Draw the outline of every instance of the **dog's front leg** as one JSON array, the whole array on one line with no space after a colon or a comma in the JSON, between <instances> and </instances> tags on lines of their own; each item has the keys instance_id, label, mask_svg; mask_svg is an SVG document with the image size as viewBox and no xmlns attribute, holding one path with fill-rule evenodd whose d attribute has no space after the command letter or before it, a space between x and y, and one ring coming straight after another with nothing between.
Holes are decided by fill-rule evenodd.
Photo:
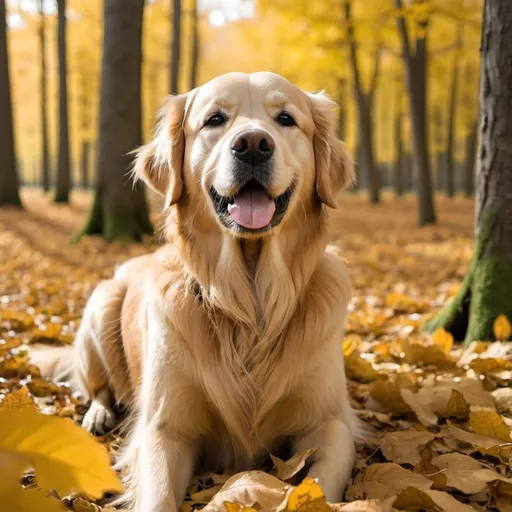
<instances>
[{"instance_id":1,"label":"dog's front leg","mask_svg":"<svg viewBox=\"0 0 512 512\"><path fill-rule=\"evenodd\" d=\"M187 488L192 478L195 464L196 451L194 446L182 439L169 436L165 430L153 425L148 425L140 430L141 438L138 466L138 483L135 512L177 512L183 502Z\"/></svg>"},{"instance_id":2,"label":"dog's front leg","mask_svg":"<svg viewBox=\"0 0 512 512\"><path fill-rule=\"evenodd\" d=\"M143 328L143 350L142 381L139 399L140 414L134 434L135 450L134 484L136 493L135 512L177 512L182 504L189 484L193 475L199 444L199 434L194 425L195 408L186 401L187 378L178 367L174 355L176 334L166 322L159 308L149 303L147 314L147 321Z\"/></svg>"},{"instance_id":3,"label":"dog's front leg","mask_svg":"<svg viewBox=\"0 0 512 512\"><path fill-rule=\"evenodd\" d=\"M319 448L315 454L313 464L307 476L316 478L324 491L327 501L334 503L342 501L344 491L351 476L351 472L354 465L356 452L352 434L347 424L340 419L333 419L325 423L318 429L298 439L295 444L295 451L301 451L311 448Z\"/></svg>"}]
</instances>

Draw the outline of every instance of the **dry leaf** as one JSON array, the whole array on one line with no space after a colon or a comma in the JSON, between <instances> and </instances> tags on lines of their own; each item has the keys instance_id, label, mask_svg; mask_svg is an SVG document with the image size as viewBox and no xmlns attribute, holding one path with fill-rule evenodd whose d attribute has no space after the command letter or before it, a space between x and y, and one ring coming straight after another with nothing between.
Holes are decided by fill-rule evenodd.
<instances>
[{"instance_id":1,"label":"dry leaf","mask_svg":"<svg viewBox=\"0 0 512 512\"><path fill-rule=\"evenodd\" d=\"M387 460L400 464L406 463L413 465L417 464L421 461L419 450L420 446L427 444L435 438L435 435L427 431L400 431L386 434L379 440L379 445L383 454Z\"/></svg>"},{"instance_id":2,"label":"dry leaf","mask_svg":"<svg viewBox=\"0 0 512 512\"><path fill-rule=\"evenodd\" d=\"M372 383L370 390L371 397L383 407L387 411L397 414L402 414L411 410L403 399L400 393L400 389L396 381L389 379L391 380L379 381Z\"/></svg>"},{"instance_id":3,"label":"dry leaf","mask_svg":"<svg viewBox=\"0 0 512 512\"><path fill-rule=\"evenodd\" d=\"M432 463L441 470L444 470L443 474L446 478L446 487L456 489L467 494L475 494L484 491L487 487L487 483L496 480L512 483L512 479L507 479L497 474L496 472L484 467L477 461L466 455L458 453L451 453L441 455L432 459Z\"/></svg>"},{"instance_id":4,"label":"dry leaf","mask_svg":"<svg viewBox=\"0 0 512 512\"><path fill-rule=\"evenodd\" d=\"M505 315L499 315L496 319L493 325L493 331L494 335L497 340L505 341L509 339L512 333L512 327L508 319Z\"/></svg>"},{"instance_id":5,"label":"dry leaf","mask_svg":"<svg viewBox=\"0 0 512 512\"><path fill-rule=\"evenodd\" d=\"M59 500L52 497L47 496L39 490L29 489L23 489L20 487L15 489L11 489L7 494L0 494L0 502L2 506L2 510L6 512L65 512L65 509Z\"/></svg>"},{"instance_id":6,"label":"dry leaf","mask_svg":"<svg viewBox=\"0 0 512 512\"><path fill-rule=\"evenodd\" d=\"M432 336L432 340L436 346L440 348L442 352L446 354L450 353L453 347L454 341L452 334L447 331L443 328L439 328L434 332Z\"/></svg>"},{"instance_id":7,"label":"dry leaf","mask_svg":"<svg viewBox=\"0 0 512 512\"><path fill-rule=\"evenodd\" d=\"M510 428L506 425L501 417L495 411L482 410L480 411L472 411L470 415L470 425L473 431L477 434L490 437L494 437L506 443L511 442L512 441Z\"/></svg>"},{"instance_id":8,"label":"dry leaf","mask_svg":"<svg viewBox=\"0 0 512 512\"><path fill-rule=\"evenodd\" d=\"M463 395L456 389L452 389L452 393L447 405L443 408L436 412L437 416L445 418L449 418L456 419L460 421L465 420L469 418L470 408L469 404L465 400Z\"/></svg>"},{"instance_id":9,"label":"dry leaf","mask_svg":"<svg viewBox=\"0 0 512 512\"><path fill-rule=\"evenodd\" d=\"M48 491L54 489L63 497L74 491L82 492L94 498L99 498L107 491L122 492L123 489L117 477L110 467L110 458L105 448L96 442L92 436L69 420L57 417L43 415L29 408L17 411L7 410L0 411L0 450L24 457L36 472L38 485L43 489ZM3 492L2 484L5 479L0 475L0 492Z\"/></svg>"},{"instance_id":10,"label":"dry leaf","mask_svg":"<svg viewBox=\"0 0 512 512\"><path fill-rule=\"evenodd\" d=\"M99 506L86 500L81 498L78 498L73 501L73 510L76 512L103 512L103 509Z\"/></svg>"},{"instance_id":11,"label":"dry leaf","mask_svg":"<svg viewBox=\"0 0 512 512\"><path fill-rule=\"evenodd\" d=\"M371 362L363 358L358 350L353 350L345 359L345 366L348 377L359 381L368 382L374 381L379 375L373 367Z\"/></svg>"},{"instance_id":12,"label":"dry leaf","mask_svg":"<svg viewBox=\"0 0 512 512\"><path fill-rule=\"evenodd\" d=\"M23 385L20 389L15 392L8 394L0 403L0 410L19 410L25 408L29 408L37 411L37 407L27 387Z\"/></svg>"},{"instance_id":13,"label":"dry leaf","mask_svg":"<svg viewBox=\"0 0 512 512\"><path fill-rule=\"evenodd\" d=\"M283 482L272 476L260 471L250 471L239 473L230 478L203 510L206 512L217 512L223 505L227 501L240 504L246 507L252 507L257 501L264 510L277 510L279 506L283 503L291 486Z\"/></svg>"},{"instance_id":14,"label":"dry leaf","mask_svg":"<svg viewBox=\"0 0 512 512\"><path fill-rule=\"evenodd\" d=\"M335 512L395 512L396 508L393 508L392 503L395 500L395 496L385 500L359 500L346 504L331 504L331 509Z\"/></svg>"},{"instance_id":15,"label":"dry leaf","mask_svg":"<svg viewBox=\"0 0 512 512\"><path fill-rule=\"evenodd\" d=\"M474 512L473 508L458 501L449 494L445 492L427 489L420 489L409 487L402 492L393 503L393 506L401 510L412 511L430 510L430 509L442 512Z\"/></svg>"},{"instance_id":16,"label":"dry leaf","mask_svg":"<svg viewBox=\"0 0 512 512\"><path fill-rule=\"evenodd\" d=\"M391 463L384 463L382 464L373 464L355 477L354 482L346 491L346 495L347 499L352 500L367 498L372 499L386 499L399 493L409 487L425 488L428 489L432 486L433 482L425 477L407 470L397 464Z\"/></svg>"},{"instance_id":17,"label":"dry leaf","mask_svg":"<svg viewBox=\"0 0 512 512\"><path fill-rule=\"evenodd\" d=\"M294 476L305 466L307 459L317 452L317 448L312 448L298 453L286 461L283 461L277 457L270 455L275 468L275 476L279 479L285 481L290 479Z\"/></svg>"},{"instance_id":18,"label":"dry leaf","mask_svg":"<svg viewBox=\"0 0 512 512\"><path fill-rule=\"evenodd\" d=\"M292 490L287 499L286 510L289 511L304 511L309 510L317 512L329 511L330 510L325 501L324 494L319 484L312 477L306 477L301 484Z\"/></svg>"}]
</instances>

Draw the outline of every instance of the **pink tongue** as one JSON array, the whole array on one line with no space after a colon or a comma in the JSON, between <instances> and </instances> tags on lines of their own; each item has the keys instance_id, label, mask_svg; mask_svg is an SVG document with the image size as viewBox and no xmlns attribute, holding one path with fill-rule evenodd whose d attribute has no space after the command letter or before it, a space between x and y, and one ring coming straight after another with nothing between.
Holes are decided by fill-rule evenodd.
<instances>
[{"instance_id":1,"label":"pink tongue","mask_svg":"<svg viewBox=\"0 0 512 512\"><path fill-rule=\"evenodd\" d=\"M248 189L241 192L235 199L233 204L228 205L228 211L235 222L243 227L251 229L259 229L265 227L270 223L275 211L275 204L273 200L268 198L267 194L262 190L254 190Z\"/></svg>"}]
</instances>

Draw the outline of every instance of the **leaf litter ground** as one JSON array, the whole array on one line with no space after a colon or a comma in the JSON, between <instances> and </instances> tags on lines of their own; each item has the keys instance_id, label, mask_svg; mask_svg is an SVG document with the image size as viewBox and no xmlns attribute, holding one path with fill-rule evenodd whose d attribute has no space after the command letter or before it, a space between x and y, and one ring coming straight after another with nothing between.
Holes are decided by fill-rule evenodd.
<instances>
[{"instance_id":1,"label":"leaf litter ground","mask_svg":"<svg viewBox=\"0 0 512 512\"><path fill-rule=\"evenodd\" d=\"M437 198L441 218L439 226L417 229L414 198L395 199L388 195L381 206L371 208L361 196L348 195L338 217L343 239L338 253L347 260L355 295L350 305L345 340L339 340L345 354L352 403L360 418L375 430L358 449L356 467L343 504L327 504L318 485L310 479L296 480L317 447L284 462L274 457L263 470L237 475L202 474L194 478L183 510L229 511L277 510L369 512L410 511L512 511L512 346L508 318L498 318L494 330L503 341L491 344L481 340L464 349L442 330L429 337L419 331L422 320L433 314L455 294L471 261L474 202L469 200ZM90 204L89 195L76 193L72 206L53 206L36 192L26 191L25 196L26 211L0 210L0 408L17 408L32 398L41 412L81 421L87 405L63 383L45 381L27 357L27 346L37 342L59 345L72 344L86 300L98 281L111 276L116 263L156 248L151 239L140 245L107 244L92 237L70 246L69 241L83 222ZM104 501L62 497L65 507L82 512L114 509ZM115 431L99 440L113 453L122 441ZM31 485L30 475L24 478L24 485Z\"/></svg>"}]
</instances>

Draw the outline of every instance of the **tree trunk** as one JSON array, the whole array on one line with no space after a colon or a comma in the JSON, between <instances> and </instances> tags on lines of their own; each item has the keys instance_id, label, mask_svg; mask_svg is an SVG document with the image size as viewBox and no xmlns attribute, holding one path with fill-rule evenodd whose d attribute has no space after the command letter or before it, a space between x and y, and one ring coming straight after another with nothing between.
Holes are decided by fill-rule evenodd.
<instances>
[{"instance_id":1,"label":"tree trunk","mask_svg":"<svg viewBox=\"0 0 512 512\"><path fill-rule=\"evenodd\" d=\"M395 160L393 168L393 186L396 197L401 197L404 192L403 167L404 162L403 153L402 126L402 119L403 115L400 111L395 114L394 127L395 153Z\"/></svg>"},{"instance_id":2,"label":"tree trunk","mask_svg":"<svg viewBox=\"0 0 512 512\"><path fill-rule=\"evenodd\" d=\"M178 94L179 90L180 53L181 33L181 0L172 0L172 10L171 14L172 20L172 41L171 45L170 90L170 94Z\"/></svg>"},{"instance_id":3,"label":"tree trunk","mask_svg":"<svg viewBox=\"0 0 512 512\"><path fill-rule=\"evenodd\" d=\"M378 170L375 162L372 119L372 107L374 92L376 88L378 78L381 52L380 48L377 48L374 61L374 68L369 91L365 92L361 81L359 65L357 55L357 44L354 37L354 31L351 10L351 0L345 0L345 20L347 27L347 36L349 44L350 54L350 59L354 80L354 89L358 112L358 122L359 142L361 154L360 166L365 174L365 178L364 182L368 189L369 197L371 204L376 204L380 202L380 183Z\"/></svg>"},{"instance_id":4,"label":"tree trunk","mask_svg":"<svg viewBox=\"0 0 512 512\"><path fill-rule=\"evenodd\" d=\"M50 188L50 168L48 142L47 100L46 59L45 17L44 10L44 0L39 0L40 23L39 30L41 69L40 82L41 100L41 158L42 184L44 192L48 192Z\"/></svg>"},{"instance_id":5,"label":"tree trunk","mask_svg":"<svg viewBox=\"0 0 512 512\"><path fill-rule=\"evenodd\" d=\"M70 157L69 134L68 107L67 80L66 20L66 0L57 0L58 14L58 46L59 68L59 149L55 203L68 203L71 185L70 172Z\"/></svg>"},{"instance_id":6,"label":"tree trunk","mask_svg":"<svg viewBox=\"0 0 512 512\"><path fill-rule=\"evenodd\" d=\"M190 90L194 89L197 85L198 68L199 64L200 52L200 41L199 28L198 11L197 0L194 0L191 7L192 23L192 39L191 56L190 79L190 85L189 83Z\"/></svg>"},{"instance_id":7,"label":"tree trunk","mask_svg":"<svg viewBox=\"0 0 512 512\"><path fill-rule=\"evenodd\" d=\"M83 140L82 144L81 165L81 188L85 189L89 188L90 184L89 174L90 164L90 142L87 140Z\"/></svg>"},{"instance_id":8,"label":"tree trunk","mask_svg":"<svg viewBox=\"0 0 512 512\"><path fill-rule=\"evenodd\" d=\"M104 48L102 64L100 111L99 148L97 158L97 177L95 197L91 213L82 234L99 234L109 241L116 239L141 240L143 234L152 232L143 186L139 182L135 187L130 183L127 175L131 162L128 152L141 144L141 101L142 25L144 0L110 0L104 3Z\"/></svg>"},{"instance_id":9,"label":"tree trunk","mask_svg":"<svg viewBox=\"0 0 512 512\"><path fill-rule=\"evenodd\" d=\"M19 195L15 153L13 121L9 73L7 39L6 10L5 0L0 0L0 134L0 156L0 206L22 206Z\"/></svg>"},{"instance_id":10,"label":"tree trunk","mask_svg":"<svg viewBox=\"0 0 512 512\"><path fill-rule=\"evenodd\" d=\"M419 34L416 40L415 54L411 53L407 24L403 16L397 16L397 22L402 44L409 96L409 100L412 123L412 135L416 177L416 183L418 202L419 226L436 223L436 218L433 197L429 152L429 144L427 122L427 66L426 35L428 24L428 19L417 22ZM402 0L395 0L395 4L398 9L402 9Z\"/></svg>"},{"instance_id":11,"label":"tree trunk","mask_svg":"<svg viewBox=\"0 0 512 512\"><path fill-rule=\"evenodd\" d=\"M337 131L337 137L341 140L345 140L346 134L347 115L347 111L346 104L348 95L347 94L347 80L343 78L338 80L338 103L339 109Z\"/></svg>"},{"instance_id":12,"label":"tree trunk","mask_svg":"<svg viewBox=\"0 0 512 512\"><path fill-rule=\"evenodd\" d=\"M465 161L463 165L463 187L465 196L470 197L474 195L475 189L475 171L476 157L478 133L478 122L475 120L466 138L465 146L466 150Z\"/></svg>"},{"instance_id":13,"label":"tree trunk","mask_svg":"<svg viewBox=\"0 0 512 512\"><path fill-rule=\"evenodd\" d=\"M508 0L486 0L484 10L481 75L479 98L481 120L479 128L479 136L477 170L477 198L475 248L471 267L458 294L450 304L425 326L429 331L442 326L449 329L457 339L465 338L466 344L476 340L493 340L493 324L496 318L503 314L512 320L512 199L512 148L510 144L512 137L512 90L509 86L512 81L512 3Z\"/></svg>"}]
</instances>

